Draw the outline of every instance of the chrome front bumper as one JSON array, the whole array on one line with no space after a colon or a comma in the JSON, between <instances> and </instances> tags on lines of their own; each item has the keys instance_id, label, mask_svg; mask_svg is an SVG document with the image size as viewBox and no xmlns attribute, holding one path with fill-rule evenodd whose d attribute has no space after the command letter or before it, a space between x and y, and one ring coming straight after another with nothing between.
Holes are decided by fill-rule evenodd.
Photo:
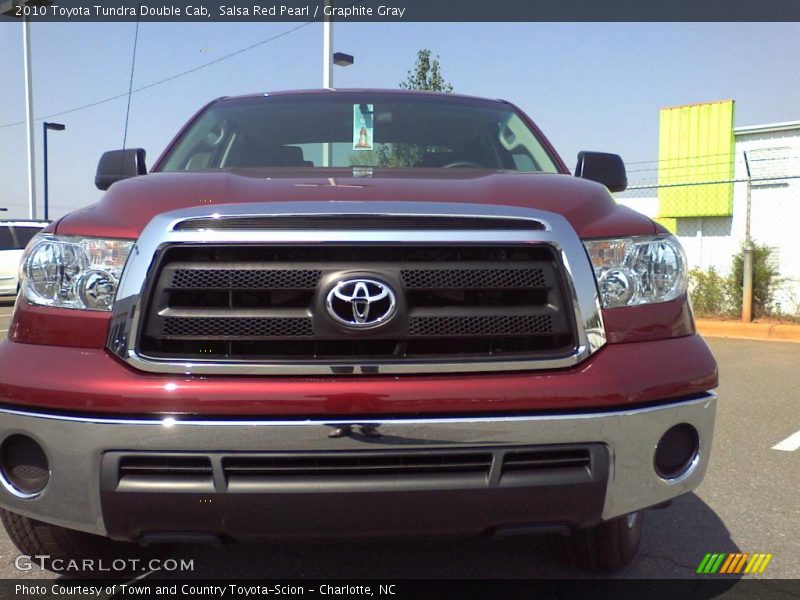
<instances>
[{"instance_id":1,"label":"chrome front bumper","mask_svg":"<svg viewBox=\"0 0 800 600\"><path fill-rule=\"evenodd\" d=\"M14 495L5 482L0 491L0 505L8 510L50 523L99 534L107 534L101 503L101 460L108 451L156 452L272 452L281 451L308 452L405 449L446 449L558 444L604 443L609 452L610 468L601 518L608 519L665 502L696 488L702 482L708 463L715 419L716 395L709 392L701 397L646 408L590 413L528 416L506 416L388 419L383 421L265 420L174 420L73 417L0 408L0 440L16 432L30 436L40 443L48 456L51 472L50 482L38 496L28 499ZM699 458L682 477L672 481L661 479L653 469L654 445L667 429L679 423L691 423L700 434ZM329 437L333 426L354 423L377 426L381 436L357 436Z\"/></svg>"}]
</instances>

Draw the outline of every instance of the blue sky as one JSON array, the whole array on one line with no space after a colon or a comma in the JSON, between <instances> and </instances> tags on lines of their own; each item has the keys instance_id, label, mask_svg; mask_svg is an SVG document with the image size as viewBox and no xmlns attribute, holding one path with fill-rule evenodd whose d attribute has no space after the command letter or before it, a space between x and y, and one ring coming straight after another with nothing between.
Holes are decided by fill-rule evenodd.
<instances>
[{"instance_id":1,"label":"blue sky","mask_svg":"<svg viewBox=\"0 0 800 600\"><path fill-rule=\"evenodd\" d=\"M736 99L736 125L800 120L800 24L646 24L432 23L388 24L336 23L334 49L356 55L354 66L336 69L336 87L396 87L413 64L418 48L427 47L440 56L444 74L459 93L506 98L521 107L538 123L570 166L581 148L619 152L628 163L656 159L659 107L730 98ZM185 121L206 102L218 96L321 86L322 25L316 22L276 40L199 71L133 95L127 145L147 148L150 165ZM33 23L34 116L45 116L128 91L134 23ZM126 102L124 98L103 105L51 119L66 124L65 132L49 132L51 219L98 200L102 194L92 186L97 160L103 151L122 147ZM140 25L134 88L201 65L297 26L292 23L144 23ZM0 127L0 206L9 208L2 217L27 217L25 126ZM25 118L21 24L1 23L0 34L0 126ZM41 123L36 123L37 189L40 217L42 212Z\"/></svg>"}]
</instances>

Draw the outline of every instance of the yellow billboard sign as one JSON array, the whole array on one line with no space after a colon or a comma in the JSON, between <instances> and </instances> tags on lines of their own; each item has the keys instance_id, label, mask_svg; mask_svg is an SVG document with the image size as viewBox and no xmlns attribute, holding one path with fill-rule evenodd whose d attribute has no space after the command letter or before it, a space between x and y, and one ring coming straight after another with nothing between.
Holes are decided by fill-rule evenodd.
<instances>
[{"instance_id":1,"label":"yellow billboard sign","mask_svg":"<svg viewBox=\"0 0 800 600\"><path fill-rule=\"evenodd\" d=\"M734 115L734 100L728 100L661 109L660 116L658 185L659 218L718 216L731 216L733 207L733 184L735 157L735 143L733 131Z\"/></svg>"}]
</instances>

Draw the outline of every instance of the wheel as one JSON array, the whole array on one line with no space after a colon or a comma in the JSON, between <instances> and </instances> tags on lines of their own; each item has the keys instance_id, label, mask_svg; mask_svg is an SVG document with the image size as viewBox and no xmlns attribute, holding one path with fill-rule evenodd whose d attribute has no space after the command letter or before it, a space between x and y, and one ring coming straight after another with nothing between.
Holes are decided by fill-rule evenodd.
<instances>
[{"instance_id":1,"label":"wheel","mask_svg":"<svg viewBox=\"0 0 800 600\"><path fill-rule=\"evenodd\" d=\"M592 528L579 530L567 536L554 536L552 539L556 555L562 563L595 571L612 572L618 571L629 565L637 554L641 541L644 522L644 511L637 511L602 523Z\"/></svg>"},{"instance_id":2,"label":"wheel","mask_svg":"<svg viewBox=\"0 0 800 600\"><path fill-rule=\"evenodd\" d=\"M45 556L50 557L42 563L48 570L68 576L95 577L122 576L141 571L147 564L148 559L153 558L158 554L150 547L146 548L134 543L116 541L105 537L65 528L37 521L0 508L0 518L9 537L22 554L30 557ZM167 547L161 547L161 554ZM137 563L130 559L139 559ZM39 558L34 562L39 565Z\"/></svg>"}]
</instances>

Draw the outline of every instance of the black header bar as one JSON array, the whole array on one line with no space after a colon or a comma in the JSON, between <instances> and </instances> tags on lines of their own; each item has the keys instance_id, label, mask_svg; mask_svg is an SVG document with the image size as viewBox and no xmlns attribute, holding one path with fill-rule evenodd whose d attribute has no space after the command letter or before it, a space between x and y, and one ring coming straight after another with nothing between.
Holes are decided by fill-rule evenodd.
<instances>
[{"instance_id":1,"label":"black header bar","mask_svg":"<svg viewBox=\"0 0 800 600\"><path fill-rule=\"evenodd\" d=\"M13 21L28 17L31 21L98 22L128 21L191 22L298 22L321 21L327 10L335 22L655 22L683 22L800 21L800 0L670 0L374 0L334 0L327 9L324 0L194 0L187 2L172 2L166 0L0 0L0 21Z\"/></svg>"}]
</instances>

